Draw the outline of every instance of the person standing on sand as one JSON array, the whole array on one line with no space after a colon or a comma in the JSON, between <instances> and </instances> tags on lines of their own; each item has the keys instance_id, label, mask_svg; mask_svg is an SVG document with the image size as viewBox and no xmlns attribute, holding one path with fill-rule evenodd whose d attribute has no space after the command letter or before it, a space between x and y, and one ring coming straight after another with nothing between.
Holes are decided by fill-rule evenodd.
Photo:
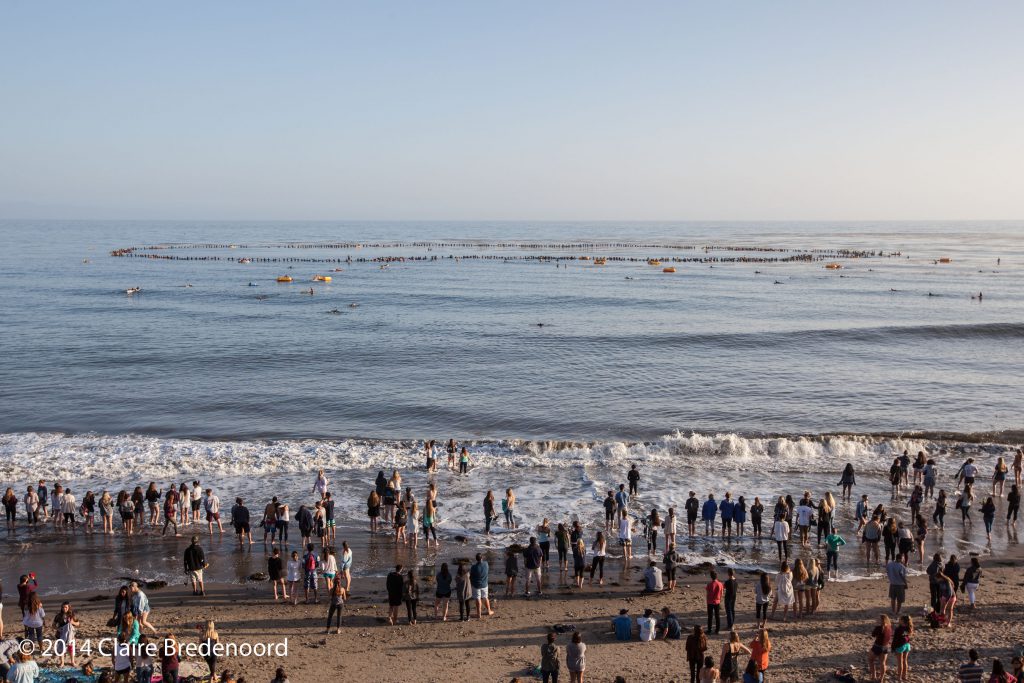
<instances>
[{"instance_id":1,"label":"person standing on sand","mask_svg":"<svg viewBox=\"0 0 1024 683\"><path fill-rule=\"evenodd\" d=\"M487 562L483 560L482 554L476 553L476 561L470 569L470 583L473 590L473 596L476 601L476 606L477 618L481 619L483 615L483 608L486 608L486 615L494 615L490 605L488 590L489 566Z\"/></svg>"},{"instance_id":2,"label":"person standing on sand","mask_svg":"<svg viewBox=\"0 0 1024 683\"><path fill-rule=\"evenodd\" d=\"M904 615L900 617L899 622L894 631L891 646L892 652L897 661L897 679L900 681L907 681L909 669L909 655L911 648L911 642L914 632L914 628L912 618L908 615Z\"/></svg>"},{"instance_id":3,"label":"person standing on sand","mask_svg":"<svg viewBox=\"0 0 1024 683\"><path fill-rule=\"evenodd\" d=\"M796 601L793 580L793 575L788 562L783 562L780 571L776 576L775 584L774 599L770 618L774 619L776 610L779 605L782 605L784 609L782 619L784 622L788 620L787 617L790 607L794 605Z\"/></svg>"},{"instance_id":4,"label":"person standing on sand","mask_svg":"<svg viewBox=\"0 0 1024 683\"><path fill-rule=\"evenodd\" d=\"M284 599L287 600L288 596L283 570L283 562L281 558L280 548L273 548L271 557L268 560L268 574L269 580L272 586L275 602L279 600L279 587Z\"/></svg>"},{"instance_id":5,"label":"person standing on sand","mask_svg":"<svg viewBox=\"0 0 1024 683\"><path fill-rule=\"evenodd\" d=\"M455 589L456 599L459 605L459 617L460 621L470 621L470 602L473 596L473 590L470 579L469 573L466 569L465 565L460 563L456 572L455 585Z\"/></svg>"},{"instance_id":6,"label":"person standing on sand","mask_svg":"<svg viewBox=\"0 0 1024 683\"><path fill-rule=\"evenodd\" d=\"M287 571L286 573L288 588L291 593L292 601L293 606L297 605L298 589L302 574L302 563L299 557L298 551L292 551L290 559L287 563ZM285 600L288 597L286 593Z\"/></svg>"},{"instance_id":7,"label":"person standing on sand","mask_svg":"<svg viewBox=\"0 0 1024 683\"><path fill-rule=\"evenodd\" d=\"M558 676L560 668L560 648L555 644L556 636L555 632L548 632L545 643L541 645L541 662L540 669L543 683L558 683Z\"/></svg>"},{"instance_id":8,"label":"person standing on sand","mask_svg":"<svg viewBox=\"0 0 1024 683\"><path fill-rule=\"evenodd\" d=\"M886 572L889 585L889 596L891 603L891 610L894 615L898 616L906 599L907 579L905 560L901 558L890 561L886 566Z\"/></svg>"},{"instance_id":9,"label":"person standing on sand","mask_svg":"<svg viewBox=\"0 0 1024 683\"><path fill-rule=\"evenodd\" d=\"M452 586L453 578L449 570L447 563L442 563L440 570L435 577L435 587L434 616L435 620L447 621L448 610L452 592ZM441 608L443 604L443 613Z\"/></svg>"},{"instance_id":10,"label":"person standing on sand","mask_svg":"<svg viewBox=\"0 0 1024 683\"><path fill-rule=\"evenodd\" d=\"M686 658L690 669L691 683L697 683L699 672L703 662L704 654L707 649L707 639L701 626L695 625L692 632L687 638L685 642L685 648Z\"/></svg>"},{"instance_id":11,"label":"person standing on sand","mask_svg":"<svg viewBox=\"0 0 1024 683\"><path fill-rule=\"evenodd\" d=\"M531 537L528 546L524 551L524 560L527 573L524 591L526 597L530 596L531 581L535 581L538 596L543 595L541 582L542 578L543 552L535 537ZM592 582L593 573L591 573L591 580ZM603 568L602 570L602 582L603 580Z\"/></svg>"},{"instance_id":12,"label":"person standing on sand","mask_svg":"<svg viewBox=\"0 0 1024 683\"><path fill-rule=\"evenodd\" d=\"M566 660L567 666L570 676L570 683L583 683L584 680L586 644L582 642L582 637L579 632L575 632L572 638L572 642L566 647Z\"/></svg>"},{"instance_id":13,"label":"person standing on sand","mask_svg":"<svg viewBox=\"0 0 1024 683\"><path fill-rule=\"evenodd\" d=\"M138 582L132 581L129 586L131 598L131 612L138 622L141 627L149 628L155 635L157 632L156 628L149 622L150 608L150 604L146 595L140 588Z\"/></svg>"},{"instance_id":14,"label":"person standing on sand","mask_svg":"<svg viewBox=\"0 0 1024 683\"><path fill-rule=\"evenodd\" d=\"M303 558L305 604L310 604L309 595L312 590L315 605L319 603L318 596L318 574L319 562L315 552L313 543L309 543L306 547L307 552Z\"/></svg>"},{"instance_id":15,"label":"person standing on sand","mask_svg":"<svg viewBox=\"0 0 1024 683\"><path fill-rule=\"evenodd\" d=\"M773 598L771 583L767 573L762 570L758 571L758 579L755 585L755 623L758 628L763 628L768 619L768 606L772 602Z\"/></svg>"},{"instance_id":16,"label":"person standing on sand","mask_svg":"<svg viewBox=\"0 0 1024 683\"><path fill-rule=\"evenodd\" d=\"M346 593L350 592L351 588L351 571L353 563L353 553L347 542L343 540L340 567L341 576L337 580L344 580Z\"/></svg>"},{"instance_id":17,"label":"person standing on sand","mask_svg":"<svg viewBox=\"0 0 1024 683\"><path fill-rule=\"evenodd\" d=\"M407 617L410 625L418 625L417 612L417 608L419 596L419 582L415 570L409 570L403 586L403 598L407 611Z\"/></svg>"},{"instance_id":18,"label":"person standing on sand","mask_svg":"<svg viewBox=\"0 0 1024 683\"><path fill-rule=\"evenodd\" d=\"M184 552L183 556L184 564L184 568L190 580L194 596L205 596L205 589L203 575L203 570L209 566L206 562L204 550L199 546L199 536L192 536L190 545Z\"/></svg>"},{"instance_id":19,"label":"person standing on sand","mask_svg":"<svg viewBox=\"0 0 1024 683\"><path fill-rule=\"evenodd\" d=\"M327 611L327 630L323 633L331 633L331 618L337 614L335 625L335 633L341 633L341 626L344 622L345 602L348 598L348 593L342 585L340 581L336 581L328 594L329 598L330 606Z\"/></svg>"},{"instance_id":20,"label":"person standing on sand","mask_svg":"<svg viewBox=\"0 0 1024 683\"><path fill-rule=\"evenodd\" d=\"M750 649L740 641L739 633L732 629L729 635L729 640L722 645L719 667L720 675L723 681L734 683L738 682L742 673L739 666L738 659L740 653L750 654Z\"/></svg>"},{"instance_id":21,"label":"person standing on sand","mask_svg":"<svg viewBox=\"0 0 1024 683\"><path fill-rule=\"evenodd\" d=\"M396 564L393 571L388 574L384 584L387 589L387 602L388 608L387 623L394 627L398 620L398 610L404 598L404 593L406 593L406 581L401 576L401 564Z\"/></svg>"},{"instance_id":22,"label":"person standing on sand","mask_svg":"<svg viewBox=\"0 0 1024 683\"><path fill-rule=\"evenodd\" d=\"M868 654L869 680L884 683L886 672L886 663L893 637L893 631L890 619L887 615L883 614L879 616L879 623L873 630L871 635L873 642Z\"/></svg>"},{"instance_id":23,"label":"person standing on sand","mask_svg":"<svg viewBox=\"0 0 1024 683\"><path fill-rule=\"evenodd\" d=\"M718 581L716 570L710 570L710 582L705 586L707 614L707 620L708 624L707 629L708 633L712 633L712 622L714 622L714 633L716 634L720 632L721 605L724 589L722 582Z\"/></svg>"},{"instance_id":24,"label":"person standing on sand","mask_svg":"<svg viewBox=\"0 0 1024 683\"><path fill-rule=\"evenodd\" d=\"M981 683L985 672L983 667L980 662L980 658L977 650L971 648L968 653L969 661L959 666L958 673L958 680L962 683Z\"/></svg>"},{"instance_id":25,"label":"person standing on sand","mask_svg":"<svg viewBox=\"0 0 1024 683\"><path fill-rule=\"evenodd\" d=\"M762 627L758 632L757 637L749 645L751 652L751 660L756 663L757 671L760 676L762 681L766 680L766 673L769 668L770 653L772 648L769 636L768 629Z\"/></svg>"}]
</instances>

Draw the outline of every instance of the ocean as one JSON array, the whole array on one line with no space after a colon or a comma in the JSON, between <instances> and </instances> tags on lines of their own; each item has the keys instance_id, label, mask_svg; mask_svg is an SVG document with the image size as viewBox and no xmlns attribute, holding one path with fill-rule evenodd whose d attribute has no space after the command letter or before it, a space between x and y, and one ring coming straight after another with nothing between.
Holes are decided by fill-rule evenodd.
<instances>
[{"instance_id":1,"label":"ocean","mask_svg":"<svg viewBox=\"0 0 1024 683\"><path fill-rule=\"evenodd\" d=\"M643 473L642 506L680 505L689 489L774 500L779 494L833 488L844 463L853 462L867 490L886 496L882 475L901 450L927 450L951 479L966 453L982 458L983 472L1021 440L1024 368L1024 223L459 223L48 221L1 221L2 358L0 364L0 475L17 491L40 477L94 490L197 479L254 501L254 513L272 493L303 502L318 467L326 468L339 494L339 524L363 529L364 501L377 471L400 468L418 492L424 487L422 440L452 438L469 445L473 468L468 478L442 473L442 533L486 548L479 502L487 489L516 488L524 521L534 526L543 518L597 520L603 495L636 462ZM692 555L742 562L749 549L701 545Z\"/></svg>"}]
</instances>

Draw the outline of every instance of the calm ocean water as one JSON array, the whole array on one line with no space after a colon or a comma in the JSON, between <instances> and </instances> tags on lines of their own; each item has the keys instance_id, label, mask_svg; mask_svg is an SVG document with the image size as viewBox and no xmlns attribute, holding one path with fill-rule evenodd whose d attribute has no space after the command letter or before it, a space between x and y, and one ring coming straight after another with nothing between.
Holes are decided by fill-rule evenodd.
<instances>
[{"instance_id":1,"label":"calm ocean water","mask_svg":"<svg viewBox=\"0 0 1024 683\"><path fill-rule=\"evenodd\" d=\"M453 437L473 444L473 479L446 482L443 532L478 533L482 490L517 485L524 517L596 517L605 488L618 482L629 462L640 462L656 487L646 488L644 504L668 506L686 489L735 490L768 498L784 487L821 487L848 460L869 476L881 474L902 448L929 449L951 476L966 448L992 459L1020 435L1024 371L1024 223L701 224L651 223L324 223L32 222L0 221L0 319L3 327L0 377L0 474L13 485L41 476L95 488L198 477L260 500L271 490L299 501L309 491L309 470L325 466L337 484L359 492L339 502L342 523L362 525L364 490L378 469L421 467L420 439ZM777 258L813 250L864 250L901 256L786 262L674 263L676 274L645 264L645 258ZM150 252L223 261L111 258L113 248L167 243L241 245ZM439 257L390 263L237 262L243 258L341 259ZM391 244L358 248L291 248L293 242ZM608 264L531 257L607 256ZM418 488L427 484L419 471L408 478ZM332 275L331 283L311 283L314 274ZM787 251L746 251L739 247L768 247ZM601 244L595 248L556 246L568 243ZM956 434L945 442L929 431Z\"/></svg>"},{"instance_id":2,"label":"calm ocean water","mask_svg":"<svg viewBox=\"0 0 1024 683\"><path fill-rule=\"evenodd\" d=\"M4 347L0 376L0 431L65 431L221 438L369 438L650 439L679 430L750 434L930 430L974 432L1021 428L1020 399L1024 385L1024 224L564 224L40 222L0 222ZM826 271L822 263L681 265L672 277L641 263L590 265L478 260L348 266L310 296L299 293L325 265L161 261L109 258L111 248L169 242L237 243L442 241L453 240L600 241L902 251L904 258L847 260L842 271ZM235 249L228 256L444 256L454 253L664 256L701 256L667 249L543 250L399 247L326 250ZM229 250L187 250L183 255L222 255ZM294 285L277 285L276 276L294 274ZM144 289L137 297L123 295L133 285Z\"/></svg>"}]
</instances>

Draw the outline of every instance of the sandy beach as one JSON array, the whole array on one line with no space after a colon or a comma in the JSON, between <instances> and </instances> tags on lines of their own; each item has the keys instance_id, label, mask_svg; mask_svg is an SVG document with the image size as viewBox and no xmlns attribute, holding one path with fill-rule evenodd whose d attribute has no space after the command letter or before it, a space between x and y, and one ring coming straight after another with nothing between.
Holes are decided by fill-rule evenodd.
<instances>
[{"instance_id":1,"label":"sandy beach","mask_svg":"<svg viewBox=\"0 0 1024 683\"><path fill-rule=\"evenodd\" d=\"M325 599L318 605L274 604L266 584L210 585L206 598L194 598L183 585L149 590L153 610L151 620L161 633L171 632L186 642L198 642L197 624L208 618L215 619L223 643L287 643L286 657L226 657L217 668L245 675L246 681L270 681L277 666L284 666L292 683L322 680L327 671L344 681L487 681L532 680L545 634L552 624L573 624L588 645L586 681L610 681L619 674L629 681L687 681L684 642L616 642L610 621L624 607L635 617L648 608L669 607L679 618L685 632L705 622L703 575L685 575L675 594L640 596L640 564L636 561L624 577L620 565L612 565L604 587L556 588L540 598L496 599L494 616L463 623L451 618L446 623L432 619L432 586L424 585L418 626L402 623L389 627L383 580L356 578L341 634L324 635ZM835 668L854 668L859 681L864 676L871 628L888 603L885 581L832 582L822 591L820 613L804 620L769 622L773 646L769 681L828 682ZM1019 591L1024 584L1013 560L987 560L977 610L959 609L953 629L932 630L919 617L928 600L927 578L917 576L911 579L906 608L917 624L911 656L910 681L951 681L968 648L977 647L987 667L992 657L1001 657L1006 665L1021 648L1020 624L1024 611ZM110 637L105 625L112 608L112 592L47 597L43 590L45 608L52 614L62 597L73 601L82 622L78 642ZM737 611L737 629L746 643L753 637L753 576L741 575ZM20 632L14 604L6 610L8 633ZM501 596L500 575L491 569L491 595ZM709 651L718 654L725 634L709 637ZM197 657L195 664L181 671L205 674L206 667ZM562 634L557 642L564 646L570 637Z\"/></svg>"}]
</instances>

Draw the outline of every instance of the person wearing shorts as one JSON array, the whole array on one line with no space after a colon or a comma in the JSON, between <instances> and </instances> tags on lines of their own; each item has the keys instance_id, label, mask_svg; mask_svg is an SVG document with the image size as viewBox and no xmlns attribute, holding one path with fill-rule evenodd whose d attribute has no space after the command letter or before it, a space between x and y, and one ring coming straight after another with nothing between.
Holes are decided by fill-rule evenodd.
<instances>
[{"instance_id":1,"label":"person wearing shorts","mask_svg":"<svg viewBox=\"0 0 1024 683\"><path fill-rule=\"evenodd\" d=\"M470 570L470 580L473 591L473 598L475 599L477 607L477 619L482 618L484 606L488 615L494 614L490 607L488 587L489 564L482 559L482 555L479 552L476 556L476 561L472 566Z\"/></svg>"}]
</instances>

